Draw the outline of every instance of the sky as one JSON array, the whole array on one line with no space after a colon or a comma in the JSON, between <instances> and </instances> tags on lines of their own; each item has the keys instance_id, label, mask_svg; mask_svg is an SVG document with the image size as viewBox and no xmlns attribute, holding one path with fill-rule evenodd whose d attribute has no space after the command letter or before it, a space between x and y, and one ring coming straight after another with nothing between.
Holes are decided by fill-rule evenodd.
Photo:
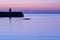
<instances>
[{"instance_id":1,"label":"sky","mask_svg":"<svg viewBox=\"0 0 60 40\"><path fill-rule=\"evenodd\" d=\"M59 14L56 16L48 16L50 15L46 16L42 16L38 15L41 17L34 17L36 16L30 17L32 19L30 20L20 20L20 18L15 18L17 19L12 18L11 24L12 28L10 31L9 26L10 28L9 24L10 26L9 22L9 19L7 18L0 18L0 35L3 34L1 35L5 34L9 35L7 34L17 34L28 35L32 34L30 35L51 35L55 36L53 35L57 36L56 35L60 36L60 15ZM31 12L35 11L33 12L38 11L44 10L45 11L52 10L59 11L60 9L60 0L0 0L0 11L8 11L8 10L11 6L13 12L14 11L25 11L23 12L28 11L26 12L31 11L29 12L33 11ZM30 16L27 17L25 18L28 18ZM59 16L58 17L58 15L59 15Z\"/></svg>"},{"instance_id":2,"label":"sky","mask_svg":"<svg viewBox=\"0 0 60 40\"><path fill-rule=\"evenodd\" d=\"M58 10L59 12L60 8L60 0L0 0L0 11L8 11L8 10L11 6L13 12L14 11L38 11L45 10L43 11L49 10L53 10L57 11Z\"/></svg>"}]
</instances>

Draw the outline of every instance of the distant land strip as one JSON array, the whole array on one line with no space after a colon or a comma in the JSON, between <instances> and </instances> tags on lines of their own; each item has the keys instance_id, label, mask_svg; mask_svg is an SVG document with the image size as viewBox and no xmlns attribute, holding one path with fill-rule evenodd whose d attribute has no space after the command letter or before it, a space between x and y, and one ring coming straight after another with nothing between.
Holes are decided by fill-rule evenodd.
<instances>
[{"instance_id":1,"label":"distant land strip","mask_svg":"<svg viewBox=\"0 0 60 40\"><path fill-rule=\"evenodd\" d=\"M41 11L35 12L37 11L33 12L23 12L26 14L60 14L60 11Z\"/></svg>"}]
</instances>

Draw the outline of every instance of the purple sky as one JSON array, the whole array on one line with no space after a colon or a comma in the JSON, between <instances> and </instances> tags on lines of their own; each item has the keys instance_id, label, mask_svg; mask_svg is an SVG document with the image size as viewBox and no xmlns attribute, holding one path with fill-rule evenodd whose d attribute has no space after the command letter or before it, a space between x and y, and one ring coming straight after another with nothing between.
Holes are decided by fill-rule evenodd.
<instances>
[{"instance_id":1,"label":"purple sky","mask_svg":"<svg viewBox=\"0 0 60 40\"><path fill-rule=\"evenodd\" d=\"M56 10L54 11L60 10L60 0L0 0L0 11L8 11L8 10L11 6L13 12L14 11L27 11L27 12L31 11L31 12L45 10L43 11L51 10L49 11L54 10Z\"/></svg>"}]
</instances>

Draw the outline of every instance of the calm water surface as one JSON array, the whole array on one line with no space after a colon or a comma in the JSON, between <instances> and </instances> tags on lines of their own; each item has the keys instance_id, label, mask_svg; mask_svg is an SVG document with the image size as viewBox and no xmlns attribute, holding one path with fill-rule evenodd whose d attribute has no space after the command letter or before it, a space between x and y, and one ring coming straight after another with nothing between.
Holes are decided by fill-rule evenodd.
<instances>
[{"instance_id":1,"label":"calm water surface","mask_svg":"<svg viewBox=\"0 0 60 40\"><path fill-rule=\"evenodd\" d=\"M0 40L60 40L60 14L23 14L26 16L24 18L31 18L31 20L23 20L23 18L13 18L12 17L11 24L10 24L9 18L0 18Z\"/></svg>"}]
</instances>

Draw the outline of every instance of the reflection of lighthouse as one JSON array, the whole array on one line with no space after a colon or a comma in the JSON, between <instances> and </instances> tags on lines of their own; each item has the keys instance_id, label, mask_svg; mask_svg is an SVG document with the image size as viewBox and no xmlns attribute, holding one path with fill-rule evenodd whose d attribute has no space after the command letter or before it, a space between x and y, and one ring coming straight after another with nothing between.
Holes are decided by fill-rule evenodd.
<instances>
[{"instance_id":1,"label":"reflection of lighthouse","mask_svg":"<svg viewBox=\"0 0 60 40\"><path fill-rule=\"evenodd\" d=\"M11 7L9 10L9 20L11 23Z\"/></svg>"},{"instance_id":2,"label":"reflection of lighthouse","mask_svg":"<svg viewBox=\"0 0 60 40\"><path fill-rule=\"evenodd\" d=\"M3 18L8 17L9 17L9 20L11 26L11 18L14 17L18 18L19 16L20 18L24 17L24 16L23 12L13 12L12 13L11 8L9 8L9 12L0 12L0 17L2 18L5 17Z\"/></svg>"},{"instance_id":3,"label":"reflection of lighthouse","mask_svg":"<svg viewBox=\"0 0 60 40\"><path fill-rule=\"evenodd\" d=\"M11 8L10 7L9 12L0 12L0 17L9 17L10 22L11 21L11 17L22 17L20 18L24 17L24 16L23 12L11 12Z\"/></svg>"},{"instance_id":4,"label":"reflection of lighthouse","mask_svg":"<svg viewBox=\"0 0 60 40\"><path fill-rule=\"evenodd\" d=\"M11 25L11 7L9 10L9 19Z\"/></svg>"}]
</instances>

